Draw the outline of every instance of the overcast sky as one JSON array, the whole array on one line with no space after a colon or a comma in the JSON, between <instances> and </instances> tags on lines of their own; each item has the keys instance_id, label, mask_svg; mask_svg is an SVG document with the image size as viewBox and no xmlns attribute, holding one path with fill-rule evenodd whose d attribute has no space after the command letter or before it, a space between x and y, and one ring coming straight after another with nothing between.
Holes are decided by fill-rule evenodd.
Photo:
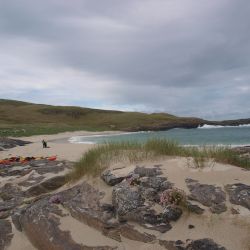
<instances>
[{"instance_id":1,"label":"overcast sky","mask_svg":"<svg viewBox=\"0 0 250 250\"><path fill-rule=\"evenodd\" d=\"M37 103L84 106L110 109L131 110L150 112L165 112L185 116L197 116L210 119L245 118L250 117L250 0L100 0L0 0L0 98L30 101Z\"/></svg>"}]
</instances>

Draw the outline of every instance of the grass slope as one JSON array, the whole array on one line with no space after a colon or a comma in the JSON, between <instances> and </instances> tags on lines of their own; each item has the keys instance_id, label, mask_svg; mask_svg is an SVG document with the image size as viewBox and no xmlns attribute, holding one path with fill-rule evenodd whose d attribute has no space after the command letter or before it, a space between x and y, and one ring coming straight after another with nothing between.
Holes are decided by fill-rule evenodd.
<instances>
[{"instance_id":1,"label":"grass slope","mask_svg":"<svg viewBox=\"0 0 250 250\"><path fill-rule=\"evenodd\" d=\"M150 130L157 130L175 127L195 127L204 122L203 120L196 118L184 118L164 113L144 114L146 113L102 110L69 106L55 106L29 103L25 102L0 99L0 136L26 136L38 134L50 134L67 131L86 130L92 131L115 130L129 131Z\"/></svg>"}]
</instances>

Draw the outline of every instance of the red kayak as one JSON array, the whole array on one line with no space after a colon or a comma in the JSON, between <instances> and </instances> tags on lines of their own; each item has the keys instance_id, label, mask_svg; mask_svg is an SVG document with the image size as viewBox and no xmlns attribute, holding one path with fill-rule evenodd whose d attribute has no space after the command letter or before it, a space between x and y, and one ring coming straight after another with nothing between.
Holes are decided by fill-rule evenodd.
<instances>
[{"instance_id":1,"label":"red kayak","mask_svg":"<svg viewBox=\"0 0 250 250\"><path fill-rule=\"evenodd\" d=\"M46 158L50 161L55 161L57 158L57 156L53 156Z\"/></svg>"}]
</instances>

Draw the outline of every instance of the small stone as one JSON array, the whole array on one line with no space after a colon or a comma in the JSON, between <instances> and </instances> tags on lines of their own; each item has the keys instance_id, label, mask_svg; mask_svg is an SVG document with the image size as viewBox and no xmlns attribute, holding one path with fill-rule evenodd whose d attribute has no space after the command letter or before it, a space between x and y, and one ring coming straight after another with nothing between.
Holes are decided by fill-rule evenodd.
<instances>
[{"instance_id":1,"label":"small stone","mask_svg":"<svg viewBox=\"0 0 250 250\"><path fill-rule=\"evenodd\" d=\"M49 200L50 203L59 204L61 204L63 202L62 197L62 196L57 194L52 196L51 196Z\"/></svg>"},{"instance_id":2,"label":"small stone","mask_svg":"<svg viewBox=\"0 0 250 250\"><path fill-rule=\"evenodd\" d=\"M176 221L181 217L182 213L182 212L181 208L180 208L176 206L170 205L165 208L164 207L163 218L166 219L168 221Z\"/></svg>"},{"instance_id":3,"label":"small stone","mask_svg":"<svg viewBox=\"0 0 250 250\"><path fill-rule=\"evenodd\" d=\"M227 208L225 204L223 203L219 204L216 204L211 207L210 208L211 212L217 214L223 213L223 212L227 211Z\"/></svg>"},{"instance_id":4,"label":"small stone","mask_svg":"<svg viewBox=\"0 0 250 250\"><path fill-rule=\"evenodd\" d=\"M195 228L195 226L191 224L190 225L189 223L188 228L191 229Z\"/></svg>"},{"instance_id":5,"label":"small stone","mask_svg":"<svg viewBox=\"0 0 250 250\"><path fill-rule=\"evenodd\" d=\"M234 214L240 214L239 210L234 208L231 208L231 213Z\"/></svg>"},{"instance_id":6,"label":"small stone","mask_svg":"<svg viewBox=\"0 0 250 250\"><path fill-rule=\"evenodd\" d=\"M174 243L177 245L181 245L185 243L184 242L180 240L178 240Z\"/></svg>"}]
</instances>

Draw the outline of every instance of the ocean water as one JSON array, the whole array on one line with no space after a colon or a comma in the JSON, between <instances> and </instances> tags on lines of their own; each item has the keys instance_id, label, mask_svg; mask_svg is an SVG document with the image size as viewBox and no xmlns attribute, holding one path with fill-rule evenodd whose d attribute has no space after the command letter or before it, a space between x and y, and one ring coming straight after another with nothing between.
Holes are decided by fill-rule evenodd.
<instances>
[{"instance_id":1,"label":"ocean water","mask_svg":"<svg viewBox=\"0 0 250 250\"><path fill-rule=\"evenodd\" d=\"M205 125L204 127L193 129L173 129L165 131L151 132L122 133L122 134L104 136L99 135L91 136L78 136L70 138L69 141L72 143L84 143L88 144L110 142L133 141L144 142L148 140L153 138L174 140L183 145L227 145L231 146L246 145L250 146L250 125L244 125L236 127L231 127L215 126Z\"/></svg>"}]
</instances>

